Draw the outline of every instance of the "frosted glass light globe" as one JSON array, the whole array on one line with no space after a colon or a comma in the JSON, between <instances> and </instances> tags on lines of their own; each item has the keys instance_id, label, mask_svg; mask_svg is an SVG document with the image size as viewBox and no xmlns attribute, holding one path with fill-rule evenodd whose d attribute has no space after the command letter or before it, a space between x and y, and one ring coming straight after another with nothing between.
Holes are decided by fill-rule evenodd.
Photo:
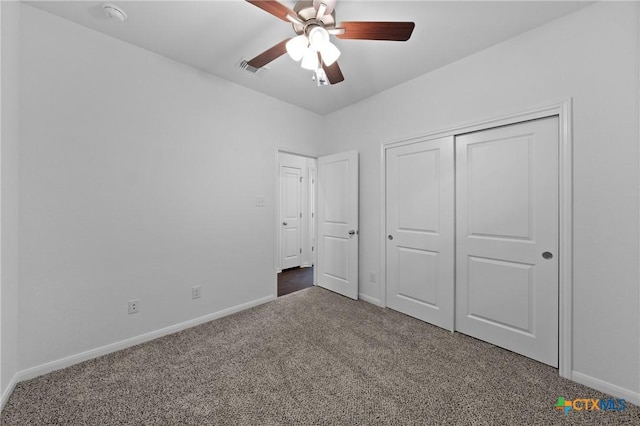
<instances>
[{"instance_id":1,"label":"frosted glass light globe","mask_svg":"<svg viewBox=\"0 0 640 426\"><path fill-rule=\"evenodd\" d=\"M287 52L291 58L295 61L300 61L303 57L307 49L309 42L305 35L300 35L293 38L286 43L286 48Z\"/></svg>"},{"instance_id":2,"label":"frosted glass light globe","mask_svg":"<svg viewBox=\"0 0 640 426\"><path fill-rule=\"evenodd\" d=\"M329 39L329 35L327 31L322 27L316 26L309 31L308 35L309 41L309 45L316 51L321 51L325 47L327 43L330 43Z\"/></svg>"}]
</instances>

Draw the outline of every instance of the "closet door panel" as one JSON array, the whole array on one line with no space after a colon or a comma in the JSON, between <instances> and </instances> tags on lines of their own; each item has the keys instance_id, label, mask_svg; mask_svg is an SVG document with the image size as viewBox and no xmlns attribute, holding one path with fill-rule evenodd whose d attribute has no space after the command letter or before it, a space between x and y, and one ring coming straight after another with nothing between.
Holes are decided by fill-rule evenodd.
<instances>
[{"instance_id":1,"label":"closet door panel","mask_svg":"<svg viewBox=\"0 0 640 426\"><path fill-rule=\"evenodd\" d=\"M558 120L553 117L462 135L456 139L456 330L556 367L558 361Z\"/></svg>"},{"instance_id":2,"label":"closet door panel","mask_svg":"<svg viewBox=\"0 0 640 426\"><path fill-rule=\"evenodd\" d=\"M453 137L446 137L388 149L386 155L386 213L387 221L386 260L387 306L393 309L449 330L453 330L454 321L454 196Z\"/></svg>"}]
</instances>

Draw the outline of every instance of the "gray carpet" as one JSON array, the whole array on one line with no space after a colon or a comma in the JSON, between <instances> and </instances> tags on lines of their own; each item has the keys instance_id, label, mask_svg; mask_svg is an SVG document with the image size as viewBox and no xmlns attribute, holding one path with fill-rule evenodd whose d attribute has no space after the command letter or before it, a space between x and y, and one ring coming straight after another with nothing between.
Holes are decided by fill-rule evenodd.
<instances>
[{"instance_id":1,"label":"gray carpet","mask_svg":"<svg viewBox=\"0 0 640 426\"><path fill-rule=\"evenodd\" d=\"M395 312L345 298L325 290L315 287L280 298L275 301L169 336L89 361L19 384L0 416L3 425L44 425L49 424L94 425L130 424L135 425L220 425L323 424L357 425L392 424L402 425L459 424L469 425L640 424L640 409L628 403L625 411L575 411L564 414L552 407L560 395L566 398L609 398L604 394L560 378L555 369L466 336L448 332Z\"/></svg>"}]
</instances>

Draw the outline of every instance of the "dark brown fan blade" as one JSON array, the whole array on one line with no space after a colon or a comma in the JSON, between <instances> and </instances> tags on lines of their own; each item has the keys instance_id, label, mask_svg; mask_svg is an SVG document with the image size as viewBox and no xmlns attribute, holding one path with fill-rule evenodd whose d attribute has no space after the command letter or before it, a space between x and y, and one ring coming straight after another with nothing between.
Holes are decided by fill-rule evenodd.
<instances>
[{"instance_id":1,"label":"dark brown fan blade","mask_svg":"<svg viewBox=\"0 0 640 426\"><path fill-rule=\"evenodd\" d=\"M290 15L297 18L297 13L291 9L277 1L267 0L245 0L248 2L283 20L284 21L289 22L286 15Z\"/></svg>"},{"instance_id":2,"label":"dark brown fan blade","mask_svg":"<svg viewBox=\"0 0 640 426\"><path fill-rule=\"evenodd\" d=\"M262 67L286 53L286 43L291 39L286 39L281 42L270 48L249 61L247 64L255 68L262 68Z\"/></svg>"},{"instance_id":3,"label":"dark brown fan blade","mask_svg":"<svg viewBox=\"0 0 640 426\"><path fill-rule=\"evenodd\" d=\"M328 79L331 84L335 84L344 81L344 77L339 66L337 62L335 62L330 66L328 66L323 63L322 65Z\"/></svg>"},{"instance_id":4,"label":"dark brown fan blade","mask_svg":"<svg viewBox=\"0 0 640 426\"><path fill-rule=\"evenodd\" d=\"M336 36L341 39L383 40L394 41L408 41L416 24L412 22L352 22L341 22L337 27L346 29L344 33Z\"/></svg>"}]
</instances>

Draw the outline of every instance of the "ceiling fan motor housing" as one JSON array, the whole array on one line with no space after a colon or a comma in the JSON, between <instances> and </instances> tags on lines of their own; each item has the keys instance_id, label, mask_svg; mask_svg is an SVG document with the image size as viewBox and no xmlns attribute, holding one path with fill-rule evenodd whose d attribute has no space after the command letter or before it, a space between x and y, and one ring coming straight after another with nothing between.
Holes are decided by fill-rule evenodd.
<instances>
[{"instance_id":1,"label":"ceiling fan motor housing","mask_svg":"<svg viewBox=\"0 0 640 426\"><path fill-rule=\"evenodd\" d=\"M313 1L307 0L302 0L297 3L293 9L304 24L292 23L294 31L299 35L303 34L308 35L314 26L319 26L328 30L335 28L336 21L335 18L335 11L331 11L331 13L326 13L317 20L317 10L314 8Z\"/></svg>"}]
</instances>

